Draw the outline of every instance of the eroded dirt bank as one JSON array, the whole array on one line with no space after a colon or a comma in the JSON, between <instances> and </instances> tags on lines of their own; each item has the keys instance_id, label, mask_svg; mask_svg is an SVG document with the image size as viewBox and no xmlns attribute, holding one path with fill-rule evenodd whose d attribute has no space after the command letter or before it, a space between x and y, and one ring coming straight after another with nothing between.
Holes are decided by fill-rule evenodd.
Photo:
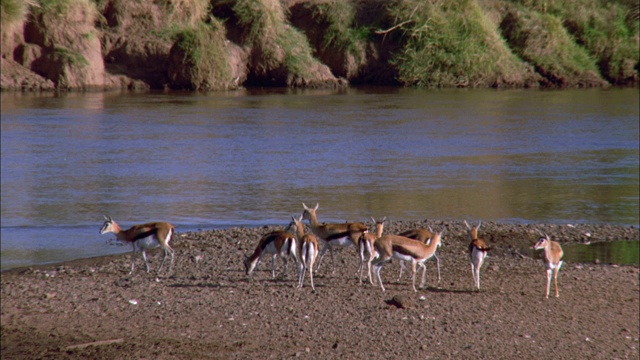
<instances>
[{"instance_id":1,"label":"eroded dirt bank","mask_svg":"<svg viewBox=\"0 0 640 360\"><path fill-rule=\"evenodd\" d=\"M359 282L354 275L359 263L353 248L336 252L336 271L332 274L329 254L316 276L316 292L312 292L307 278L303 289L294 288L294 271L291 265L285 280L271 280L269 259L264 259L252 281L248 281L242 266L243 253L252 251L260 236L276 227L244 228L178 234L173 240L177 258L173 274L168 277L145 273L140 258L136 274L127 277L130 255L86 259L57 265L2 272L2 359L77 358L245 359L302 357L311 359L472 358L638 359L639 353L639 268L626 266L565 263L559 275L560 298L544 299L545 278L542 261L524 255L522 249L532 245L539 228L564 243L582 241L587 232L593 242L622 239L638 240L638 229L607 225L578 225L574 226L483 224L480 232L494 249L482 269L482 292L473 291L470 267L465 252L468 243L461 222L429 221L435 230L445 228L444 246L438 250L443 278L438 284L435 262L427 262L427 287L414 294L408 277L396 282L399 269L397 260L381 270L387 291ZM393 233L428 223L394 222L384 232ZM159 264L160 252L150 254L152 272Z\"/></svg>"}]
</instances>

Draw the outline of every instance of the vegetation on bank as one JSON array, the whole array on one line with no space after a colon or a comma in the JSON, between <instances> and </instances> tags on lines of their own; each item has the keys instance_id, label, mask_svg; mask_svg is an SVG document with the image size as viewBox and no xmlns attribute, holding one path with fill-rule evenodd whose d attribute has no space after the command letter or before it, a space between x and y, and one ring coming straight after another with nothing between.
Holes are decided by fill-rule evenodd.
<instances>
[{"instance_id":1,"label":"vegetation on bank","mask_svg":"<svg viewBox=\"0 0 640 360\"><path fill-rule=\"evenodd\" d=\"M76 40L92 36L100 37L102 59L107 69L147 83L152 87L200 90L227 89L243 85L301 87L336 86L342 83L377 84L428 87L561 87L621 85L637 85L640 59L639 6L637 0L465 0L451 1L393 0L389 1L293 0L140 0L127 2L107 0L1 0L3 59L13 60L60 85L74 83L55 69L55 62L64 62L68 73L81 72L93 64L86 54L87 44ZM69 12L86 14L95 31L82 28L77 36L68 36L68 32L78 27L57 19L69 17ZM27 44L42 51L31 59L16 59L17 49Z\"/></svg>"}]
</instances>

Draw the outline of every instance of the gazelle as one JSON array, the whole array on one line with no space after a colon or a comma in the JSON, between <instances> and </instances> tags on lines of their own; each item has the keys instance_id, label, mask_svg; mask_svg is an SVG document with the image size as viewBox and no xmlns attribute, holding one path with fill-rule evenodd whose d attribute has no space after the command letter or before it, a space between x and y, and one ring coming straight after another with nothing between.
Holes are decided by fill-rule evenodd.
<instances>
[{"instance_id":1,"label":"gazelle","mask_svg":"<svg viewBox=\"0 0 640 360\"><path fill-rule=\"evenodd\" d=\"M296 266L296 271L298 267L297 241L294 234L290 232L295 223L291 222L286 230L279 230L270 232L266 234L261 238L252 255L250 257L245 253L244 263L246 274L250 277L257 266L260 262L263 256L267 254L272 255L272 278L275 279L275 274L276 258L280 256L283 260L284 266L281 276L284 280L286 274L288 262L288 257L292 257Z\"/></svg>"},{"instance_id":2,"label":"gazelle","mask_svg":"<svg viewBox=\"0 0 640 360\"><path fill-rule=\"evenodd\" d=\"M477 232L483 222L480 221L477 226L471 227L464 219L464 223L468 230L468 234L470 239L469 252L472 274L474 285L478 291L480 288L480 269L487 255L487 253L490 249L482 238L478 238Z\"/></svg>"},{"instance_id":3,"label":"gazelle","mask_svg":"<svg viewBox=\"0 0 640 360\"><path fill-rule=\"evenodd\" d=\"M368 232L368 228L366 224L358 222L352 223L342 223L320 224L317 219L316 211L320 205L318 204L312 209L303 204L304 209L302 218L308 220L312 231L324 244L323 248L321 252L316 271L319 269L325 254L327 250L330 250L333 267L333 271L335 271L335 264L333 256L333 247L336 246L346 247L358 244L358 240L361 234Z\"/></svg>"},{"instance_id":4,"label":"gazelle","mask_svg":"<svg viewBox=\"0 0 640 360\"><path fill-rule=\"evenodd\" d=\"M308 268L312 288L314 292L315 290L313 275L313 266L318 253L318 242L317 237L313 234L305 234L304 230L304 226L302 223L302 215L300 218L292 217L293 222L296 229L295 233L297 237L299 248L299 260L298 273L299 279L298 288L302 288L303 286L305 272Z\"/></svg>"},{"instance_id":5,"label":"gazelle","mask_svg":"<svg viewBox=\"0 0 640 360\"><path fill-rule=\"evenodd\" d=\"M408 230L399 234L400 235L412 239L417 240L426 244L429 244L431 238L433 234L433 230L429 227L429 230L425 229L420 229L422 228L416 229ZM438 274L438 284L441 280L441 276L439 262L439 258L434 254L434 258L436 262L437 266ZM402 276L403 270L407 270L405 266L404 261L400 260L400 273L398 279L399 282Z\"/></svg>"},{"instance_id":6,"label":"gazelle","mask_svg":"<svg viewBox=\"0 0 640 360\"><path fill-rule=\"evenodd\" d=\"M394 258L407 261L411 261L412 267L413 291L418 292L415 286L416 274L416 265L423 267L423 273L420 287L424 287L426 280L426 269L424 262L435 255L437 248L441 246L443 231L434 234L429 245L423 243L419 241L396 235L386 235L376 240L374 246L379 256L373 262L375 274L383 291L385 291L381 278L380 273L383 266Z\"/></svg>"},{"instance_id":7,"label":"gazelle","mask_svg":"<svg viewBox=\"0 0 640 360\"><path fill-rule=\"evenodd\" d=\"M141 250L146 267L147 274L150 270L145 251L151 249L161 247L164 255L160 266L157 273L159 274L169 253L171 256L171 261L169 273L171 273L174 262L174 250L170 247L169 243L175 231L173 224L165 222L153 222L139 225L135 225L126 230L122 230L118 224L111 217L104 215L105 221L100 230L100 235L111 232L115 234L118 240L131 243L133 248L131 269L128 275L132 274L135 268L135 257L138 250Z\"/></svg>"},{"instance_id":8,"label":"gazelle","mask_svg":"<svg viewBox=\"0 0 640 360\"><path fill-rule=\"evenodd\" d=\"M385 220L386 222L386 217L380 220L376 220L372 217L371 218L376 230L375 234L368 232L362 234L359 239L358 244L361 263L358 271L360 283L362 283L362 273L366 262L368 269L368 273L369 279L372 285L374 284L372 279L371 268L371 262L377 254L375 251L374 244L376 240L382 236L384 225ZM368 254L368 258L364 257Z\"/></svg>"},{"instance_id":9,"label":"gazelle","mask_svg":"<svg viewBox=\"0 0 640 360\"><path fill-rule=\"evenodd\" d=\"M546 291L546 298L549 297L551 278L553 274L555 289L555 297L559 297L559 294L557 282L557 275L563 263L562 259L563 255L563 251L559 243L551 240L548 235L544 234L544 236L540 237L534 247L537 250L544 249L544 256L543 260L545 265L547 278Z\"/></svg>"}]
</instances>

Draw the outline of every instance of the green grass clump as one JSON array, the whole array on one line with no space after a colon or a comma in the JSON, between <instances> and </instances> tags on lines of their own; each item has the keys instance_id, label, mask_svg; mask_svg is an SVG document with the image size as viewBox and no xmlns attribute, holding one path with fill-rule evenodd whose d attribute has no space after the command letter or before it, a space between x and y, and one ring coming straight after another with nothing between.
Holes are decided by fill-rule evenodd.
<instances>
[{"instance_id":1,"label":"green grass clump","mask_svg":"<svg viewBox=\"0 0 640 360\"><path fill-rule=\"evenodd\" d=\"M225 89L231 82L225 42L225 29L221 22L212 17L208 23L198 23L193 27L185 29L178 33L170 55L174 63L169 72L173 87L194 90L212 90Z\"/></svg>"},{"instance_id":2,"label":"green grass clump","mask_svg":"<svg viewBox=\"0 0 640 360\"><path fill-rule=\"evenodd\" d=\"M628 82L637 80L637 70L640 59L640 33L638 17L639 9L638 1L633 0L618 0L614 1L592 0L522 0L515 3L520 3L530 11L552 15L557 18L576 43L587 51L595 62L601 75L610 82L614 84L624 84Z\"/></svg>"},{"instance_id":3,"label":"green grass clump","mask_svg":"<svg viewBox=\"0 0 640 360\"><path fill-rule=\"evenodd\" d=\"M388 8L395 19L403 36L403 47L391 62L398 68L400 82L406 85L424 87L466 87L499 86L503 83L514 84L522 84L527 70L526 65L512 54L501 37L497 35L496 26L487 17L475 1L442 2L438 4L416 1L403 1L400 5Z\"/></svg>"},{"instance_id":4,"label":"green grass clump","mask_svg":"<svg viewBox=\"0 0 640 360\"><path fill-rule=\"evenodd\" d=\"M366 43L370 39L371 29L369 26L360 25L356 21L356 9L353 3L339 0L334 0L308 5L313 7L312 12L312 16L318 27L323 33L321 47L323 50L332 49L349 54L357 58L358 62Z\"/></svg>"},{"instance_id":5,"label":"green grass clump","mask_svg":"<svg viewBox=\"0 0 640 360\"><path fill-rule=\"evenodd\" d=\"M0 34L2 46L2 55L10 57L12 54L14 40L21 38L20 31L21 26L25 20L28 13L29 7L36 1L14 0L2 0L0 3Z\"/></svg>"},{"instance_id":6,"label":"green grass clump","mask_svg":"<svg viewBox=\"0 0 640 360\"><path fill-rule=\"evenodd\" d=\"M233 11L243 29L244 41L253 47L252 72L253 81L261 82L267 81L276 86L297 86L317 78L316 70L322 65L312 56L313 52L305 35L287 23L287 14L278 0L238 0L233 7Z\"/></svg>"},{"instance_id":7,"label":"green grass clump","mask_svg":"<svg viewBox=\"0 0 640 360\"><path fill-rule=\"evenodd\" d=\"M502 31L514 50L521 58L535 66L536 70L541 74L552 84L559 86L573 86L571 79L579 78L584 74L597 79L598 70L594 59L585 48L578 45L563 26L561 20L554 15L525 10L513 10L506 16L501 25Z\"/></svg>"}]
</instances>

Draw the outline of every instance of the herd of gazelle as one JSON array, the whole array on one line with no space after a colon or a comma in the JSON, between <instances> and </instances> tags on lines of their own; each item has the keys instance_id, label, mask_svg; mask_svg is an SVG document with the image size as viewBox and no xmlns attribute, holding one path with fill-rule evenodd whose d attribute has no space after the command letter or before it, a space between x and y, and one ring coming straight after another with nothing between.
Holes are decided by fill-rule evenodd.
<instances>
[{"instance_id":1,"label":"herd of gazelle","mask_svg":"<svg viewBox=\"0 0 640 360\"><path fill-rule=\"evenodd\" d=\"M412 289L417 292L415 285L418 265L423 270L420 288L424 286L426 281L426 267L424 263L432 257L436 260L438 271L438 281L440 281L440 271L439 260L436 255L437 248L441 246L444 230L436 232L430 228L409 230L397 235L390 234L382 235L386 217L379 220L371 218L375 227L375 234L369 232L369 226L360 222L330 223L319 223L316 213L319 203L313 209L303 204L304 211L300 217L293 216L291 222L285 230L272 231L261 238L251 256L245 255L244 265L246 273L250 276L264 255L272 255L272 277L275 278L275 261L280 256L285 264L281 276L285 277L289 256L294 260L298 275L298 288L303 286L305 273L308 271L312 288L315 292L313 274L320 266L327 250L331 253L333 271L336 271L333 256L334 247L355 246L360 256L360 264L357 274L361 283L366 263L370 283L375 285L376 279L383 291L385 291L380 274L382 267L394 258L400 260L401 267L399 280L405 268L404 261L411 262ZM131 243L133 248L131 270L129 274L134 272L136 252L141 251L148 273L149 269L145 251L160 247L164 254L162 262L158 270L159 274L168 255L171 256L170 274L174 263L174 252L169 243L175 231L173 224L165 222L153 222L134 226L123 231L114 220L105 215L105 221L99 234L114 233L119 241ZM551 240L548 235L542 233L534 247L537 250L545 250L543 259L546 270L546 297L549 297L552 276L555 287L555 297L559 296L557 281L557 276L562 264L563 251L559 243ZM490 249L484 239L478 237L478 231L481 225L471 226L465 221L470 241L468 251L475 289L480 290L480 269ZM311 232L305 234L303 220L308 220ZM314 264L319 254L320 258L314 270Z\"/></svg>"}]
</instances>

